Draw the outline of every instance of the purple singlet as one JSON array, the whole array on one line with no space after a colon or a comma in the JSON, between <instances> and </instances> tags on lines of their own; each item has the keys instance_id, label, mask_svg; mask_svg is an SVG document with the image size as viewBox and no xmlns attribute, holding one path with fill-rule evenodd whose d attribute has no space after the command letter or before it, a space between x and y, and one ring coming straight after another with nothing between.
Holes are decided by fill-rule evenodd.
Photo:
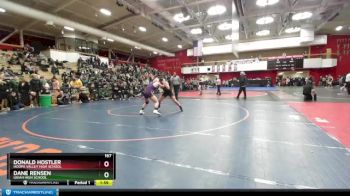
<instances>
[{"instance_id":1,"label":"purple singlet","mask_svg":"<svg viewBox=\"0 0 350 196\"><path fill-rule=\"evenodd\" d=\"M143 93L144 97L146 98L150 98L153 94L153 92L158 88L154 87L153 82L151 82L151 84L150 82Z\"/></svg>"}]
</instances>

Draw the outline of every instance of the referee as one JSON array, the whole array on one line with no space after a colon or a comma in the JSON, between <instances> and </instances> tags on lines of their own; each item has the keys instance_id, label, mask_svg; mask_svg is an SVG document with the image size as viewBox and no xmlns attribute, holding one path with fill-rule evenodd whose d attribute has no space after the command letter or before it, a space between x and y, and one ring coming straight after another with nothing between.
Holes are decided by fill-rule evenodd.
<instances>
[{"instance_id":1,"label":"referee","mask_svg":"<svg viewBox=\"0 0 350 196\"><path fill-rule=\"evenodd\" d=\"M179 100L178 97L180 86L181 81L179 76L175 73L177 72L174 72L172 77L171 78L171 82L173 86L176 100Z\"/></svg>"},{"instance_id":2,"label":"referee","mask_svg":"<svg viewBox=\"0 0 350 196\"><path fill-rule=\"evenodd\" d=\"M221 79L218 77L216 81L217 91L216 95L217 93L217 95L221 95L221 88L220 90L221 86Z\"/></svg>"},{"instance_id":3,"label":"referee","mask_svg":"<svg viewBox=\"0 0 350 196\"><path fill-rule=\"evenodd\" d=\"M240 73L239 82L238 80L239 84L239 92L236 98L239 99L240 95L242 92L243 90L244 95L244 99L248 98L246 96L246 91L247 81L246 74L243 72Z\"/></svg>"}]
</instances>

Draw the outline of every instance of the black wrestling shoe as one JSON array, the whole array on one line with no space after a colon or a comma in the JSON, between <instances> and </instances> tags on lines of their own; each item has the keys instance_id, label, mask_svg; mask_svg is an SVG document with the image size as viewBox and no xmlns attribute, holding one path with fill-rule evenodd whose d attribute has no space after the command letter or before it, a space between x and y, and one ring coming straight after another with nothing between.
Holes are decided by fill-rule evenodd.
<instances>
[{"instance_id":1,"label":"black wrestling shoe","mask_svg":"<svg viewBox=\"0 0 350 196\"><path fill-rule=\"evenodd\" d=\"M183 110L182 106L179 106L179 107L181 111L182 113L183 111Z\"/></svg>"}]
</instances>

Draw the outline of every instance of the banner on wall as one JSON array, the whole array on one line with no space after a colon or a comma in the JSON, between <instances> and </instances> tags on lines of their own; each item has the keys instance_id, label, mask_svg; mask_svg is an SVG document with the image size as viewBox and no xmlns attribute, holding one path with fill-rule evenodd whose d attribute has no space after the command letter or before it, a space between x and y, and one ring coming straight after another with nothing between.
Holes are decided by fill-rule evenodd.
<instances>
[{"instance_id":1,"label":"banner on wall","mask_svg":"<svg viewBox=\"0 0 350 196\"><path fill-rule=\"evenodd\" d=\"M194 41L193 45L194 47L193 52L194 50L193 55L194 56L203 56L203 41L201 40L196 40L198 41Z\"/></svg>"},{"instance_id":2,"label":"banner on wall","mask_svg":"<svg viewBox=\"0 0 350 196\"><path fill-rule=\"evenodd\" d=\"M234 61L230 61L225 64L217 65L210 65L194 66L196 65L181 68L181 72L184 74L201 73L201 74L212 73L232 72L249 71L257 71L280 70L302 69L319 68L326 68L333 67L337 66L337 59L323 59L319 58L309 59L304 59L302 55L298 56L286 56L281 58L277 57L269 58L268 61L254 61L252 64L252 61L241 61L242 64L238 64ZM271 65L268 68L268 63Z\"/></svg>"},{"instance_id":3,"label":"banner on wall","mask_svg":"<svg viewBox=\"0 0 350 196\"><path fill-rule=\"evenodd\" d=\"M303 55L296 55L292 56L288 56L274 57L268 58L267 67L268 70L288 70L299 69L303 69L304 65L304 59Z\"/></svg>"},{"instance_id":4,"label":"banner on wall","mask_svg":"<svg viewBox=\"0 0 350 196\"><path fill-rule=\"evenodd\" d=\"M198 67L192 67L191 69L191 73L195 73L193 74L197 73L200 73L200 68Z\"/></svg>"}]
</instances>

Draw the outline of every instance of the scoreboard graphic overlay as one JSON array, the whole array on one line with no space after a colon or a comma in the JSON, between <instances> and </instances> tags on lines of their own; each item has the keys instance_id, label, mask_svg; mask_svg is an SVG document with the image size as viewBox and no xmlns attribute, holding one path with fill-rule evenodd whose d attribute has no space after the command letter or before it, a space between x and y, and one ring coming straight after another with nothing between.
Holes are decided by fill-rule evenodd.
<instances>
[{"instance_id":1,"label":"scoreboard graphic overlay","mask_svg":"<svg viewBox=\"0 0 350 196\"><path fill-rule=\"evenodd\" d=\"M115 163L116 157L115 153L82 153L76 154L72 153L58 154L34 154L10 153L8 156L8 173L7 177L10 181L11 185L53 185L57 186L61 185L66 186L112 186L116 178L116 165Z\"/></svg>"}]
</instances>

